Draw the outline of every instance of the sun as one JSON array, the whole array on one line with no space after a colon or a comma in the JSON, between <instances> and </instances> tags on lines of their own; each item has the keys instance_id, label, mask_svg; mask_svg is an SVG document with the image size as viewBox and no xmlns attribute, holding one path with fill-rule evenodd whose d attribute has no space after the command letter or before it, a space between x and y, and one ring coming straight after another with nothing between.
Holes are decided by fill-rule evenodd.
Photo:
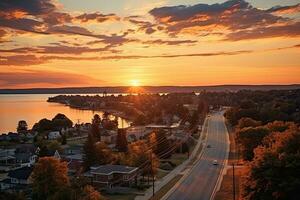
<instances>
[{"instance_id":1,"label":"sun","mask_svg":"<svg viewBox=\"0 0 300 200\"><path fill-rule=\"evenodd\" d=\"M131 86L137 87L140 86L140 81L135 79L130 81Z\"/></svg>"}]
</instances>

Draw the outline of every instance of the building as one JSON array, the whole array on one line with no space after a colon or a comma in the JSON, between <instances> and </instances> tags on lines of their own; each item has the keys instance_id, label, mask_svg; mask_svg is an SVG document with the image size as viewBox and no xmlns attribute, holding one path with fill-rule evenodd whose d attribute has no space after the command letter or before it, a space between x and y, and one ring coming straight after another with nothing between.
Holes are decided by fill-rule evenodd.
<instances>
[{"instance_id":1,"label":"building","mask_svg":"<svg viewBox=\"0 0 300 200\"><path fill-rule=\"evenodd\" d=\"M15 155L16 160L16 164L18 164L22 166L30 166L34 164L37 158L36 152L37 148L34 145L30 144L20 144L16 146Z\"/></svg>"},{"instance_id":2,"label":"building","mask_svg":"<svg viewBox=\"0 0 300 200\"><path fill-rule=\"evenodd\" d=\"M23 167L21 168L20 168L10 171L7 176L8 178L5 179L0 182L1 188L1 190L5 190L9 189L20 190L24 189L27 186L32 183L31 178L30 179L33 169L33 167Z\"/></svg>"},{"instance_id":3,"label":"building","mask_svg":"<svg viewBox=\"0 0 300 200\"><path fill-rule=\"evenodd\" d=\"M103 131L101 134L101 141L102 141L108 144L115 144L116 142L117 136L117 132L113 130L111 131Z\"/></svg>"},{"instance_id":4,"label":"building","mask_svg":"<svg viewBox=\"0 0 300 200\"><path fill-rule=\"evenodd\" d=\"M127 138L128 142L135 142L133 141L138 140L140 139L146 134L146 130L145 126L132 126L127 128Z\"/></svg>"},{"instance_id":5,"label":"building","mask_svg":"<svg viewBox=\"0 0 300 200\"><path fill-rule=\"evenodd\" d=\"M101 166L97 166L91 167L90 171L84 174L84 176L90 178L92 184L95 184L103 187L107 187L110 188L116 185L124 185L129 186L133 184L137 181L138 169L139 168L120 165L99 165Z\"/></svg>"},{"instance_id":6,"label":"building","mask_svg":"<svg viewBox=\"0 0 300 200\"><path fill-rule=\"evenodd\" d=\"M52 131L48 133L48 139L50 140L54 140L60 138L61 136L59 131Z\"/></svg>"}]
</instances>

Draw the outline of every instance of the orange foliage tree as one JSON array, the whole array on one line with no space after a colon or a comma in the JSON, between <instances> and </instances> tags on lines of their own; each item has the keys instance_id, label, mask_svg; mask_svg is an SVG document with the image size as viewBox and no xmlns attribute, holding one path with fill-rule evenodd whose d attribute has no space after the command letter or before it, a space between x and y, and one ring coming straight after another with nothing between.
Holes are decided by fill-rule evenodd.
<instances>
[{"instance_id":1,"label":"orange foliage tree","mask_svg":"<svg viewBox=\"0 0 300 200\"><path fill-rule=\"evenodd\" d=\"M68 188L69 186L69 179L67 175L67 164L66 162L62 162L59 160L53 157L43 157L39 159L34 168L32 176L33 182L33 199L47 199L52 196L55 195L56 192L60 191L64 188Z\"/></svg>"},{"instance_id":2,"label":"orange foliage tree","mask_svg":"<svg viewBox=\"0 0 300 200\"><path fill-rule=\"evenodd\" d=\"M86 185L83 190L83 194L81 198L79 199L82 200L104 200L104 199L99 192L92 187L93 186L87 185Z\"/></svg>"},{"instance_id":3,"label":"orange foliage tree","mask_svg":"<svg viewBox=\"0 0 300 200\"><path fill-rule=\"evenodd\" d=\"M247 200L261 199L270 200L299 199L300 177L300 131L299 127L291 126L291 128L283 132L274 132L265 138L263 144L255 149L255 155L253 160L250 164L250 172L249 176L243 185L243 197Z\"/></svg>"}]
</instances>

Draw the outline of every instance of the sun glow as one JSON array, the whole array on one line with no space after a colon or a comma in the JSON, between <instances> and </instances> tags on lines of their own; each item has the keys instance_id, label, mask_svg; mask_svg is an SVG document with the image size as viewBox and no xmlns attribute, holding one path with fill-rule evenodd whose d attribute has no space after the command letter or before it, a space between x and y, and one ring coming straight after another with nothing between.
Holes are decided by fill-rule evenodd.
<instances>
[{"instance_id":1,"label":"sun glow","mask_svg":"<svg viewBox=\"0 0 300 200\"><path fill-rule=\"evenodd\" d=\"M130 81L130 85L136 87L140 86L140 81L135 79Z\"/></svg>"}]
</instances>

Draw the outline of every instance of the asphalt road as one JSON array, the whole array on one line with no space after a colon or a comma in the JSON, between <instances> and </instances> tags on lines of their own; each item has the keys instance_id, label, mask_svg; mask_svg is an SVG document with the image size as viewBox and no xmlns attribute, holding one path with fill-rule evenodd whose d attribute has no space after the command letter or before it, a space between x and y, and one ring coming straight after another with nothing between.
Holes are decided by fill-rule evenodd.
<instances>
[{"instance_id":1,"label":"asphalt road","mask_svg":"<svg viewBox=\"0 0 300 200\"><path fill-rule=\"evenodd\" d=\"M227 159L227 146L229 141L227 141L227 132L224 121L223 112L217 112L210 115L208 119L208 127L207 144L211 145L211 148L203 147L205 148L202 156L197 162L185 179L180 183L176 189L168 198L168 200L208 200L210 199L215 187L223 165L225 160ZM213 165L213 160L218 160L218 165Z\"/></svg>"}]
</instances>

